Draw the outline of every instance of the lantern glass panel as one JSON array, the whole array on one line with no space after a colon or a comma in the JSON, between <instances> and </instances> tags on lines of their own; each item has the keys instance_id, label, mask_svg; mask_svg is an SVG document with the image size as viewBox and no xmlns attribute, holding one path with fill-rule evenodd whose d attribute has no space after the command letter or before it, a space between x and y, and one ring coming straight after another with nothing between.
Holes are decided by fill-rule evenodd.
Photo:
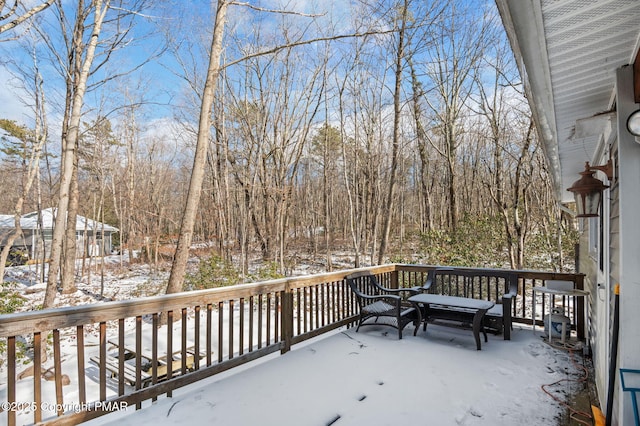
<instances>
[{"instance_id":1,"label":"lantern glass panel","mask_svg":"<svg viewBox=\"0 0 640 426\"><path fill-rule=\"evenodd\" d=\"M597 217L599 209L602 193L599 191L594 191L588 194L575 192L575 196L576 207L577 213L577 217Z\"/></svg>"},{"instance_id":2,"label":"lantern glass panel","mask_svg":"<svg viewBox=\"0 0 640 426\"><path fill-rule=\"evenodd\" d=\"M585 214L590 217L594 216L598 216L598 214L602 193L601 191L594 191L586 196L585 203Z\"/></svg>"}]
</instances>

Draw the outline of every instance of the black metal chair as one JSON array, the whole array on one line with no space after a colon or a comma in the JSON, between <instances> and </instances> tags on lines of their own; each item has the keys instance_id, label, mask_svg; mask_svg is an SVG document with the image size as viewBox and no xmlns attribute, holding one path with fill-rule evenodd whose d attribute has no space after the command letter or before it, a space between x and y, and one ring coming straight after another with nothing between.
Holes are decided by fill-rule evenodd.
<instances>
[{"instance_id":1,"label":"black metal chair","mask_svg":"<svg viewBox=\"0 0 640 426\"><path fill-rule=\"evenodd\" d=\"M414 292L410 289L391 289L383 287L377 282L376 276L366 271L351 274L345 277L347 283L355 295L360 309L358 325L356 331L357 332L362 325L385 325L393 327L397 329L399 339L402 339L402 331L406 325L413 322L416 327L414 331L415 336L419 325L418 323L419 317L416 308L409 303L401 296L405 292ZM370 319L374 319L374 321L364 322Z\"/></svg>"}]
</instances>

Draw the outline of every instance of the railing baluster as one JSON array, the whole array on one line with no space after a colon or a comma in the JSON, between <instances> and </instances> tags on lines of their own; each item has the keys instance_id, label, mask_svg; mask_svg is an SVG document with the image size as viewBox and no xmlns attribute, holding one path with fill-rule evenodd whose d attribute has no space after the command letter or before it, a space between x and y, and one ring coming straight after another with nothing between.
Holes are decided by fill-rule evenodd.
<instances>
[{"instance_id":1,"label":"railing baluster","mask_svg":"<svg viewBox=\"0 0 640 426\"><path fill-rule=\"evenodd\" d=\"M186 374L187 368L187 337L188 331L187 327L188 323L187 316L187 308L182 308L181 313L181 374ZM172 363L171 365L170 369L173 369Z\"/></svg>"},{"instance_id":2,"label":"railing baluster","mask_svg":"<svg viewBox=\"0 0 640 426\"><path fill-rule=\"evenodd\" d=\"M99 322L99 358L100 362L99 369L99 387L100 401L106 400L106 382L107 378L106 361L106 322Z\"/></svg>"},{"instance_id":3,"label":"railing baluster","mask_svg":"<svg viewBox=\"0 0 640 426\"><path fill-rule=\"evenodd\" d=\"M222 301L218 303L218 361L220 364L223 360L224 349L223 334L223 325L224 323L223 318L224 304Z\"/></svg>"},{"instance_id":4,"label":"railing baluster","mask_svg":"<svg viewBox=\"0 0 640 426\"><path fill-rule=\"evenodd\" d=\"M320 295L317 306L318 306L318 310L320 311L320 319L321 317L320 323L322 327L326 324L325 319L325 303L324 305L326 295L325 292L326 284L322 284L318 286L319 288Z\"/></svg>"},{"instance_id":5,"label":"railing baluster","mask_svg":"<svg viewBox=\"0 0 640 426\"><path fill-rule=\"evenodd\" d=\"M135 389L137 390L141 389L142 385L141 377L142 371L142 316L135 316L135 379ZM142 408L141 401L136 404L136 409L138 410ZM125 376L123 374L119 376Z\"/></svg>"},{"instance_id":6,"label":"railing baluster","mask_svg":"<svg viewBox=\"0 0 640 426\"><path fill-rule=\"evenodd\" d=\"M151 381L152 385L155 385L158 381L157 373L158 365L158 342L159 316L157 312L152 313L152 345L151 352L152 356L151 365L152 376ZM153 402L157 401L157 395L151 398Z\"/></svg>"},{"instance_id":7,"label":"railing baluster","mask_svg":"<svg viewBox=\"0 0 640 426\"><path fill-rule=\"evenodd\" d=\"M314 297L313 306L312 304L315 314L315 321L312 327L311 328L312 330L318 327L320 323L319 300L319 285L317 284L313 286L314 292Z\"/></svg>"},{"instance_id":8,"label":"railing baluster","mask_svg":"<svg viewBox=\"0 0 640 426\"><path fill-rule=\"evenodd\" d=\"M295 334L297 335L301 334L302 321L301 314L302 303L301 302L302 298L301 297L302 289L298 288L295 289L296 299L296 316L297 316L296 320L297 328Z\"/></svg>"},{"instance_id":9,"label":"railing baluster","mask_svg":"<svg viewBox=\"0 0 640 426\"><path fill-rule=\"evenodd\" d=\"M280 327L282 338L282 346L281 353L286 353L291 349L293 334L293 314L294 310L293 305L293 290L287 286L284 290L276 294L277 307L276 312L280 310L282 311L280 318L281 324L279 324L277 320L276 322Z\"/></svg>"},{"instance_id":10,"label":"railing baluster","mask_svg":"<svg viewBox=\"0 0 640 426\"><path fill-rule=\"evenodd\" d=\"M254 297L250 295L249 302L249 332L248 334L249 338L248 349L249 347L249 352L253 352L253 347L254 325Z\"/></svg>"},{"instance_id":11,"label":"railing baluster","mask_svg":"<svg viewBox=\"0 0 640 426\"><path fill-rule=\"evenodd\" d=\"M228 336L229 342L228 355L228 359L233 359L235 350L234 347L234 301L232 298L229 302L229 313Z\"/></svg>"},{"instance_id":12,"label":"railing baluster","mask_svg":"<svg viewBox=\"0 0 640 426\"><path fill-rule=\"evenodd\" d=\"M77 346L76 350L77 360L78 384L78 400L81 405L83 405L87 403L86 394L85 367L85 352L84 333L84 329L83 325L78 325L76 328L76 338Z\"/></svg>"},{"instance_id":13,"label":"railing baluster","mask_svg":"<svg viewBox=\"0 0 640 426\"><path fill-rule=\"evenodd\" d=\"M125 321L123 317L118 320L118 366L119 371L124 371L125 361ZM118 395L124 395L125 389L125 379L124 374L118 374Z\"/></svg>"},{"instance_id":14,"label":"railing baluster","mask_svg":"<svg viewBox=\"0 0 640 426\"><path fill-rule=\"evenodd\" d=\"M166 355L166 359L167 365L172 365L173 343L173 311L171 310L166 312L167 320L167 336ZM173 376L172 372L172 368L167 368L167 379L170 380ZM167 393L167 397L172 397L172 392L170 389Z\"/></svg>"},{"instance_id":15,"label":"railing baluster","mask_svg":"<svg viewBox=\"0 0 640 426\"><path fill-rule=\"evenodd\" d=\"M62 416L64 412L63 410L64 404L64 400L62 386L61 358L60 339L60 334L58 329L53 329L53 340L54 362L54 378L56 398L56 404L57 402L56 410L58 416ZM39 380L41 376L37 376Z\"/></svg>"},{"instance_id":16,"label":"railing baluster","mask_svg":"<svg viewBox=\"0 0 640 426\"><path fill-rule=\"evenodd\" d=\"M16 402L16 336L9 336L7 339L7 402L11 404ZM7 410L7 420L8 426L16 426L16 410ZM39 421L36 417L40 407L35 398L36 395L34 393L34 400L36 403L36 409L34 412L34 424Z\"/></svg>"},{"instance_id":17,"label":"railing baluster","mask_svg":"<svg viewBox=\"0 0 640 426\"><path fill-rule=\"evenodd\" d=\"M242 296L239 300L239 340L238 344L239 348L239 354L240 356L244 354L244 345L245 323L245 300Z\"/></svg>"},{"instance_id":18,"label":"railing baluster","mask_svg":"<svg viewBox=\"0 0 640 426\"><path fill-rule=\"evenodd\" d=\"M279 338L280 318L280 312L281 308L280 303L280 298L279 293L275 293L274 298L274 343L278 342Z\"/></svg>"},{"instance_id":19,"label":"railing baluster","mask_svg":"<svg viewBox=\"0 0 640 426\"><path fill-rule=\"evenodd\" d=\"M213 307L210 302L206 307L206 345L207 359L206 363L207 367L211 366L213 362L212 357L213 344L212 343L213 338L212 317L212 311Z\"/></svg>"},{"instance_id":20,"label":"railing baluster","mask_svg":"<svg viewBox=\"0 0 640 426\"><path fill-rule=\"evenodd\" d=\"M259 350L262 346L263 322L263 295L262 294L258 295L258 323L257 327L258 327L257 331L258 333L258 348Z\"/></svg>"},{"instance_id":21,"label":"railing baluster","mask_svg":"<svg viewBox=\"0 0 640 426\"><path fill-rule=\"evenodd\" d=\"M272 302L271 297L271 293L267 293L266 298L266 304L265 308L266 312L266 338L265 336L266 346L268 346L271 342L271 304Z\"/></svg>"},{"instance_id":22,"label":"railing baluster","mask_svg":"<svg viewBox=\"0 0 640 426\"><path fill-rule=\"evenodd\" d=\"M311 289L306 287L301 289L303 298L303 332L306 333L308 332L308 324L310 320L310 301L308 300L311 296Z\"/></svg>"},{"instance_id":23,"label":"railing baluster","mask_svg":"<svg viewBox=\"0 0 640 426\"><path fill-rule=\"evenodd\" d=\"M341 309L340 300L340 293L339 282L335 281L331 282L332 296L331 304L332 308L332 315L331 322L332 324L338 322L340 319L340 307Z\"/></svg>"},{"instance_id":24,"label":"railing baluster","mask_svg":"<svg viewBox=\"0 0 640 426\"><path fill-rule=\"evenodd\" d=\"M194 310L195 314L194 319L194 369L199 371L200 365L200 320L201 308L198 304Z\"/></svg>"},{"instance_id":25,"label":"railing baluster","mask_svg":"<svg viewBox=\"0 0 640 426\"><path fill-rule=\"evenodd\" d=\"M34 401L36 405L34 415L34 422L37 423L42 421L42 399L41 380L42 374L41 370L42 360L41 356L43 348L41 346L41 332L36 332L33 337L35 342L33 342L34 348L33 373L34 381ZM44 349L46 352L46 345Z\"/></svg>"}]
</instances>

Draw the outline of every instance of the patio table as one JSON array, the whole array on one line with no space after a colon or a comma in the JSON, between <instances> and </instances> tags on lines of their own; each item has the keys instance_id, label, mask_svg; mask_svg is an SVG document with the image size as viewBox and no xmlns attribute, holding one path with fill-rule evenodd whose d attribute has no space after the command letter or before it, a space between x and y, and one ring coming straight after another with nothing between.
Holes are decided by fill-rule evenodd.
<instances>
[{"instance_id":1,"label":"patio table","mask_svg":"<svg viewBox=\"0 0 640 426\"><path fill-rule=\"evenodd\" d=\"M472 316L472 328L474 336L476 342L477 350L481 350L480 331L484 333L485 342L487 342L487 335L484 329L483 322L484 317L488 310L492 308L495 304L494 302L483 300L461 297L422 293L407 298L412 304L424 306L424 318L422 309L417 309L420 317L419 320L424 323L425 330L429 318L436 318L453 319L458 321L462 321Z\"/></svg>"},{"instance_id":2,"label":"patio table","mask_svg":"<svg viewBox=\"0 0 640 426\"><path fill-rule=\"evenodd\" d=\"M585 290L569 288L554 288L548 285L546 286L534 286L532 289L533 294L532 315L533 320L532 325L532 329L535 334L536 322L535 318L536 304L536 292L547 294L549 295L548 300L549 305L548 318L548 340L550 344L552 341L552 316L554 304L553 296L570 297L585 297L589 295L589 292ZM561 332L561 342L564 346L566 337L565 334L566 332L565 327L568 325L563 321ZM565 310L564 305L563 307L563 313Z\"/></svg>"}]
</instances>

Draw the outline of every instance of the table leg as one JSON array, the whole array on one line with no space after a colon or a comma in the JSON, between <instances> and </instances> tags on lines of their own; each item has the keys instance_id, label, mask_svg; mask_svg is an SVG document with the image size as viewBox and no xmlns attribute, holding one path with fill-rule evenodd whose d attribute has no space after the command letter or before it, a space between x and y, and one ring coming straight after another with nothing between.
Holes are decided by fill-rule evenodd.
<instances>
[{"instance_id":1,"label":"table leg","mask_svg":"<svg viewBox=\"0 0 640 426\"><path fill-rule=\"evenodd\" d=\"M548 320L548 341L550 345L552 341L552 317L553 301L553 297L554 296L550 295L548 297L549 301Z\"/></svg>"},{"instance_id":2,"label":"table leg","mask_svg":"<svg viewBox=\"0 0 640 426\"><path fill-rule=\"evenodd\" d=\"M419 328L423 320L426 321L426 318L423 319L422 313L422 309L419 305L418 303L412 302L411 302L415 309L416 309L418 316L417 322L415 323L414 324L415 328L414 329L414 336L416 336Z\"/></svg>"},{"instance_id":3,"label":"table leg","mask_svg":"<svg viewBox=\"0 0 640 426\"><path fill-rule=\"evenodd\" d=\"M477 350L481 350L481 343L479 334L481 330L484 334L485 342L489 341L488 340L487 335L482 323L483 323L483 319L488 309L480 309L474 314L473 323L473 331L474 337L476 342Z\"/></svg>"},{"instance_id":4,"label":"table leg","mask_svg":"<svg viewBox=\"0 0 640 426\"><path fill-rule=\"evenodd\" d=\"M535 335L535 328L536 324L535 317L536 295L536 294L535 290L532 290L533 297L532 298L532 330Z\"/></svg>"}]
</instances>

